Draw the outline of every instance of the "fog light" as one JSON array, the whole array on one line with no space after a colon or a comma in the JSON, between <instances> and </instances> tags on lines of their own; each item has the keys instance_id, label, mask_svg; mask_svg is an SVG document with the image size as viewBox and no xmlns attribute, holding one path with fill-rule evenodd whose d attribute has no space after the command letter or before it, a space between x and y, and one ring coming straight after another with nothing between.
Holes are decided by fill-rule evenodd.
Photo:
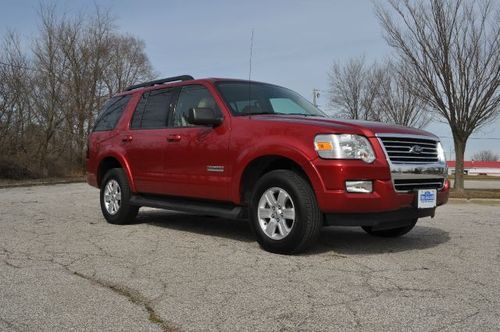
<instances>
[{"instance_id":1,"label":"fog light","mask_svg":"<svg viewBox=\"0 0 500 332\"><path fill-rule=\"evenodd\" d=\"M372 181L346 181L346 188L347 192L354 193L371 193L373 190L373 186Z\"/></svg>"}]
</instances>

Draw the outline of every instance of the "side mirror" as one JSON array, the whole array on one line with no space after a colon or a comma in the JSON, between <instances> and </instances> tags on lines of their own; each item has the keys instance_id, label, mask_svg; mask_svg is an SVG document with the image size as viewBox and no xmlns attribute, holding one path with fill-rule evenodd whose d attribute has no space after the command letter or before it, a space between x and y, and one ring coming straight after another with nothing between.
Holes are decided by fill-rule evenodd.
<instances>
[{"instance_id":1,"label":"side mirror","mask_svg":"<svg viewBox=\"0 0 500 332\"><path fill-rule=\"evenodd\" d=\"M199 125L207 125L216 126L222 123L223 118L219 115L211 108L191 108L188 112L187 120L190 124Z\"/></svg>"}]
</instances>

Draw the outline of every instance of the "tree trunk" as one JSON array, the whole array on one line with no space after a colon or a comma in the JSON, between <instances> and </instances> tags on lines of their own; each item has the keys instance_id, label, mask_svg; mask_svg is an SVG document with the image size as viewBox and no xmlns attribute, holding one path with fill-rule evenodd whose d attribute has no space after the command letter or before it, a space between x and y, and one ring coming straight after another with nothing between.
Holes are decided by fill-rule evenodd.
<instances>
[{"instance_id":1,"label":"tree trunk","mask_svg":"<svg viewBox=\"0 0 500 332\"><path fill-rule=\"evenodd\" d=\"M466 145L467 140L465 138L456 136L454 134L454 142L456 158L455 173L454 189L459 192L463 193L464 189L464 157Z\"/></svg>"}]
</instances>

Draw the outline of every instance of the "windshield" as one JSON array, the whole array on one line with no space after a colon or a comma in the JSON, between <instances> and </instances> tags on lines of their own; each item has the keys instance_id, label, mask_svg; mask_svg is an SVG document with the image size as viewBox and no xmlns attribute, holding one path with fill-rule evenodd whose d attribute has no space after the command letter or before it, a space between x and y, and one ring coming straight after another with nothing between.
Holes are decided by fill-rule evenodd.
<instances>
[{"instance_id":1,"label":"windshield","mask_svg":"<svg viewBox=\"0 0 500 332\"><path fill-rule=\"evenodd\" d=\"M269 84L237 81L239 82L221 82L216 85L234 115L239 116L258 114L302 115L305 116L326 116L322 112L304 98L294 91L281 87Z\"/></svg>"}]
</instances>

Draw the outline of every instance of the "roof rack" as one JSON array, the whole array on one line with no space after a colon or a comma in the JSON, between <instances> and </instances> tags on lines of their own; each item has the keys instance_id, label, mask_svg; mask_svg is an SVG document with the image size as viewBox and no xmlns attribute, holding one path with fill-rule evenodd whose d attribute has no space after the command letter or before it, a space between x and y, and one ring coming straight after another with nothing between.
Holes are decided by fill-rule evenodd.
<instances>
[{"instance_id":1,"label":"roof rack","mask_svg":"<svg viewBox=\"0 0 500 332\"><path fill-rule=\"evenodd\" d=\"M193 80L194 78L190 75L182 75L178 76L170 77L167 78L150 81L134 85L132 85L126 88L125 91L128 91L144 87L148 87L160 84L163 84L168 82L181 81Z\"/></svg>"}]
</instances>

